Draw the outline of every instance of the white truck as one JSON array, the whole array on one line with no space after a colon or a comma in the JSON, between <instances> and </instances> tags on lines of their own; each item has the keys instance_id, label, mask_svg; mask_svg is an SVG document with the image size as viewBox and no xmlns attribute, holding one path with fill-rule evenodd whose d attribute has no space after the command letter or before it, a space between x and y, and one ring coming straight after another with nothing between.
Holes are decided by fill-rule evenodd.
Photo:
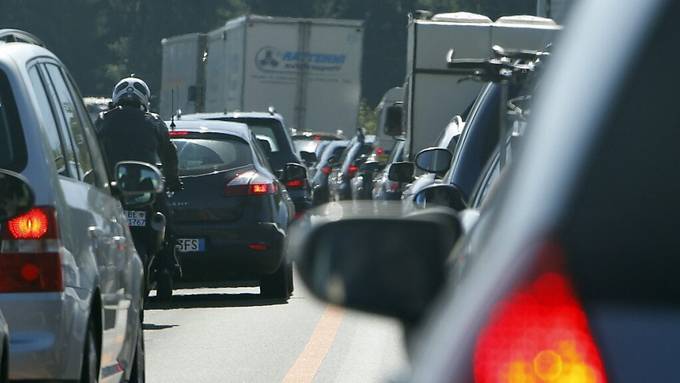
<instances>
[{"instance_id":1,"label":"white truck","mask_svg":"<svg viewBox=\"0 0 680 383\"><path fill-rule=\"evenodd\" d=\"M461 115L477 96L483 84L452 73L448 68L446 58L452 49L454 59L484 59L493 56L492 46L499 45L506 49L540 50L545 48L561 28L553 20L532 16L513 16L501 18L494 23L486 16L462 12L439 14L430 18L409 20L408 32L406 78L404 86L404 120L407 156L412 159L421 150L433 145L437 137L455 115Z\"/></svg>"},{"instance_id":2,"label":"white truck","mask_svg":"<svg viewBox=\"0 0 680 383\"><path fill-rule=\"evenodd\" d=\"M193 33L169 38L162 39L162 70L159 112L162 117L169 119L178 109L187 114L205 111L205 100L204 96L205 82L205 65L207 50L207 35L200 33Z\"/></svg>"},{"instance_id":3,"label":"white truck","mask_svg":"<svg viewBox=\"0 0 680 383\"><path fill-rule=\"evenodd\" d=\"M163 40L164 56L163 71L168 83L163 82L161 109L162 117L169 117L170 105L192 112L266 111L271 107L284 116L289 126L299 131L335 132L339 130L353 134L357 127L361 88L361 70L363 46L363 22L350 20L285 18L249 15L228 21L224 26L205 34L205 50L197 52L193 47L201 45L201 36L194 36L191 46L175 47L184 43L181 37ZM166 74L166 67L172 68L186 66L184 81ZM204 62L202 78L196 78L190 65L194 62ZM177 57L168 53L173 49L187 49L186 57ZM166 57L170 60L190 60L187 64L166 63ZM176 100L171 100L173 92Z\"/></svg>"}]
</instances>

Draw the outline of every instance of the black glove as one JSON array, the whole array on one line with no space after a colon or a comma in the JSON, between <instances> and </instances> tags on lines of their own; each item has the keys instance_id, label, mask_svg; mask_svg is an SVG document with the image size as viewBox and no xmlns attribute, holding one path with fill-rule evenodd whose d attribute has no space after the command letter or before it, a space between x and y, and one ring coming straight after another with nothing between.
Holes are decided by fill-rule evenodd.
<instances>
[{"instance_id":1,"label":"black glove","mask_svg":"<svg viewBox=\"0 0 680 383\"><path fill-rule=\"evenodd\" d=\"M184 189L184 186L182 182L179 178L173 178L175 179L170 179L167 183L167 187L169 191L176 192L178 192Z\"/></svg>"}]
</instances>

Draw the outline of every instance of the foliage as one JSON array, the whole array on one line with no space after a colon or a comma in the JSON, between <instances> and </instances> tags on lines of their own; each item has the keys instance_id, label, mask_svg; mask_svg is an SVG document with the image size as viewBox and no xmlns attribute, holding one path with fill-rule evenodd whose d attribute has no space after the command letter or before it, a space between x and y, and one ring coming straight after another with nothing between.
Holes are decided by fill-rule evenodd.
<instances>
[{"instance_id":1,"label":"foliage","mask_svg":"<svg viewBox=\"0 0 680 383\"><path fill-rule=\"evenodd\" d=\"M26 30L39 36L69 67L85 95L109 95L112 86L120 77L133 73L147 80L153 92L158 93L161 73L161 39L170 36L214 29L230 18L247 12L277 16L350 18L365 20L365 33L363 79L363 96L372 106L378 102L384 91L403 82L404 77L407 15L418 8L437 12L462 10L486 14L493 18L506 14L533 13L536 0L285 0L17 0L1 0L0 5L0 28L12 27Z\"/></svg>"},{"instance_id":2,"label":"foliage","mask_svg":"<svg viewBox=\"0 0 680 383\"><path fill-rule=\"evenodd\" d=\"M360 104L359 114L358 118L359 122L359 126L363 128L366 134L376 134L377 130L378 121L378 117L373 108L371 108L367 101L363 99Z\"/></svg>"}]
</instances>

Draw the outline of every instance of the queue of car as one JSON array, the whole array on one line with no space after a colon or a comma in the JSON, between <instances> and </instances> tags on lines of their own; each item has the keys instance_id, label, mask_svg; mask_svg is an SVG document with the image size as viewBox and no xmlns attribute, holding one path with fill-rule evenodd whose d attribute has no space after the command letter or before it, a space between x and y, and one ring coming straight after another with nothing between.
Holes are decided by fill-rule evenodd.
<instances>
[{"instance_id":1,"label":"queue of car","mask_svg":"<svg viewBox=\"0 0 680 383\"><path fill-rule=\"evenodd\" d=\"M319 219L304 231L296 231L288 245L305 282L317 297L332 304L400 319L406 330L412 367L400 381L428 382L606 382L674 381L676 375L674 357L680 343L680 290L676 281L680 245L674 232L680 182L674 175L678 159L677 108L672 107L679 77L673 75L677 53L668 48L680 38L674 23L680 11L679 3L661 0L623 4L612 0L581 2L539 81L528 120L493 124L496 129L475 133L467 123L454 157L441 163L454 169L441 185L428 186L415 200L422 208L405 215L376 212L376 204L361 210L356 203L337 207L327 219ZM416 160L423 169L439 170L440 147L423 151ZM617 21L627 28L612 28L601 21L616 7ZM466 160L462 145L482 149L487 155ZM464 203L456 210L451 209L454 198ZM493 133L497 138L486 140L481 136Z\"/></svg>"}]
</instances>

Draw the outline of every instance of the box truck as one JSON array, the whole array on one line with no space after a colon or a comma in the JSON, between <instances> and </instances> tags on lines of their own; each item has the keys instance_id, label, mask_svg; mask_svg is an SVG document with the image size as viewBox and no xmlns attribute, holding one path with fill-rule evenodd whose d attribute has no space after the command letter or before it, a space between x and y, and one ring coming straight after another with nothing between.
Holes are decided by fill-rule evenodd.
<instances>
[{"instance_id":1,"label":"box truck","mask_svg":"<svg viewBox=\"0 0 680 383\"><path fill-rule=\"evenodd\" d=\"M207 35L200 33L193 33L164 39L161 41L162 47L162 70L159 112L163 118L168 118L179 109L184 113L195 113L204 111L205 67L205 63L207 56Z\"/></svg>"},{"instance_id":2,"label":"box truck","mask_svg":"<svg viewBox=\"0 0 680 383\"><path fill-rule=\"evenodd\" d=\"M542 50L549 44L560 27L553 20L532 16L517 16L503 17L494 23L486 16L462 12L440 14L423 19L412 18L409 22L408 30L406 78L404 86L404 120L407 156L411 159L421 150L433 145L437 137L455 115L462 115L465 110L474 100L479 93L483 84L452 73L447 66L447 56L452 49L454 59L488 59L493 55L492 47L496 44L508 49Z\"/></svg>"},{"instance_id":3,"label":"box truck","mask_svg":"<svg viewBox=\"0 0 680 383\"><path fill-rule=\"evenodd\" d=\"M204 61L204 79L194 77L190 71L185 72L185 83L169 75L172 82L164 86L162 105L166 106L171 103L168 89L175 89L177 107L200 107L199 112L266 111L271 107L284 116L289 126L299 131L336 132L340 130L352 135L357 127L361 88L361 70L363 43L363 22L352 20L287 18L247 15L227 22L224 26L206 34L205 58L200 51L197 56L192 46L200 46L200 37L193 45L175 49L187 49L186 57L166 56L170 60ZM166 50L170 51L172 45L180 45L182 40L174 38L165 40L163 47L164 53L163 72L177 64L165 62ZM190 101L196 88L196 102Z\"/></svg>"}]
</instances>

